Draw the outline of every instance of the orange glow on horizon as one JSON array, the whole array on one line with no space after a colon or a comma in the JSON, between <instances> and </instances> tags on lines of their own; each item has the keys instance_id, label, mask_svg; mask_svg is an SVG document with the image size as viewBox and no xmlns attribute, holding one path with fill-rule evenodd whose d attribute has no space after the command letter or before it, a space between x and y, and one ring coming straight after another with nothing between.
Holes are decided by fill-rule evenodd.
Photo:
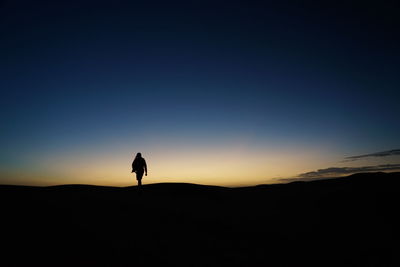
<instances>
[{"instance_id":1,"label":"orange glow on horizon","mask_svg":"<svg viewBox=\"0 0 400 267\"><path fill-rule=\"evenodd\" d=\"M136 185L135 175L131 173L131 163L136 152L142 152L148 164L149 175L143 178L143 184L169 182L179 182L226 186L243 186L260 184L275 183L279 182L279 178L293 177L300 173L311 170L323 165L329 159L322 152L317 150L273 148L264 149L243 145L229 145L217 147L209 147L205 146L198 148L180 146L179 148L167 146L140 150L133 152L127 149L116 147L110 150L85 152L74 150L68 152L49 155L39 158L35 162L36 172L22 171L7 173L10 183L19 184L47 185L64 184L89 184L115 186L125 186Z\"/></svg>"}]
</instances>

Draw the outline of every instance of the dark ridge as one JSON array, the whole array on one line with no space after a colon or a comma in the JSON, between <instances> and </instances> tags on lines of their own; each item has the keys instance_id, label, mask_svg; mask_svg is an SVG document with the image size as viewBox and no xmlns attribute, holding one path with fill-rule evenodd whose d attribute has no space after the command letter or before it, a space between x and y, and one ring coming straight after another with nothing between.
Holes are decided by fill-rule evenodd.
<instances>
[{"instance_id":1,"label":"dark ridge","mask_svg":"<svg viewBox=\"0 0 400 267\"><path fill-rule=\"evenodd\" d=\"M0 266L183 266L237 267L244 266L324 266L328 267L347 266L399 266L397 237L399 221L397 214L400 197L400 173L364 173L341 178L248 187L235 188L179 183L148 184L142 187L111 187L84 185L68 185L43 187L0 185L1 221L3 251L0 260Z\"/></svg>"},{"instance_id":2,"label":"dark ridge","mask_svg":"<svg viewBox=\"0 0 400 267\"><path fill-rule=\"evenodd\" d=\"M341 177L320 178L315 180L310 180L306 181L302 180L276 184L262 184L253 186L239 187L228 187L187 183L162 183L146 184L142 186L148 190L162 191L175 190L212 190L235 189L269 188L281 187L289 185L291 186L302 185L321 184L350 183L355 183L359 182L366 183L375 183L379 181L375 179L388 179L392 182L398 181L394 179L400 179L400 172L393 172L389 173L381 172L372 172L370 173L359 173L347 176ZM123 189L134 190L138 187L136 186L119 187L111 186L92 185L86 184L71 184L47 186L8 185L0 185L0 189L13 190L13 189L20 190L43 189L70 190L119 190Z\"/></svg>"}]
</instances>

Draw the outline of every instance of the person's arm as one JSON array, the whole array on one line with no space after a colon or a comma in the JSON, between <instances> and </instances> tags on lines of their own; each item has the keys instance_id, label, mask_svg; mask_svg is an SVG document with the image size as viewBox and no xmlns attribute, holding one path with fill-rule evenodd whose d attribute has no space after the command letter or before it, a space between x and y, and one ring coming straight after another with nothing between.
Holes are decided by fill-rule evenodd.
<instances>
[{"instance_id":1,"label":"person's arm","mask_svg":"<svg viewBox=\"0 0 400 267\"><path fill-rule=\"evenodd\" d=\"M134 171L134 160L132 163L132 169L131 173L135 172Z\"/></svg>"},{"instance_id":2,"label":"person's arm","mask_svg":"<svg viewBox=\"0 0 400 267\"><path fill-rule=\"evenodd\" d=\"M147 177L147 165L145 160L143 158L144 164L145 174Z\"/></svg>"}]
</instances>

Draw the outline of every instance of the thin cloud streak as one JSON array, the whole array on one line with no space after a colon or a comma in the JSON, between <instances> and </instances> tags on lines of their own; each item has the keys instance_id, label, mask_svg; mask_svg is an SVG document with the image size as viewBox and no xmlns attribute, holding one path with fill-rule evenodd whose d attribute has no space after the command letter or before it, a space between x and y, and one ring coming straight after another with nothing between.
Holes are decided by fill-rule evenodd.
<instances>
[{"instance_id":1,"label":"thin cloud streak","mask_svg":"<svg viewBox=\"0 0 400 267\"><path fill-rule=\"evenodd\" d=\"M382 165L371 166L351 167L333 167L322 169L316 171L308 172L300 174L297 178L293 178L293 180L311 179L315 179L331 177L338 177L351 174L362 172L366 172L387 171L391 171L400 170L400 164L386 164Z\"/></svg>"},{"instance_id":2,"label":"thin cloud streak","mask_svg":"<svg viewBox=\"0 0 400 267\"><path fill-rule=\"evenodd\" d=\"M347 157L341 162L348 162L357 160L366 158L375 157L384 157L391 156L400 155L400 149L395 149L387 151L386 151L374 153L361 155Z\"/></svg>"}]
</instances>

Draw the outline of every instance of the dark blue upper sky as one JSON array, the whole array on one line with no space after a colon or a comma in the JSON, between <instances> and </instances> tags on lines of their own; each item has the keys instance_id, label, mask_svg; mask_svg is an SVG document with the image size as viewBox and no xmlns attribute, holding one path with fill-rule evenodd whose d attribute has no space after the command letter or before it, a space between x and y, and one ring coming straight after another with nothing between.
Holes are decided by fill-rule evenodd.
<instances>
[{"instance_id":1,"label":"dark blue upper sky","mask_svg":"<svg viewBox=\"0 0 400 267\"><path fill-rule=\"evenodd\" d=\"M400 52L398 7L394 1L381 1L373 3L349 1L299 1L223 1L4 1L0 4L1 138L0 165L3 175L10 175L23 168L47 171L34 158L50 158L66 151L73 152L92 151L107 144L126 143L133 154L137 146L146 151L146 144L159 142L196 148L217 146L227 140L241 140L245 135L249 153L257 148L286 146L317 147L326 153L347 156L398 148L400 144L399 66ZM168 156L155 149L154 154ZM107 153L105 148L98 153Z\"/></svg>"}]
</instances>

